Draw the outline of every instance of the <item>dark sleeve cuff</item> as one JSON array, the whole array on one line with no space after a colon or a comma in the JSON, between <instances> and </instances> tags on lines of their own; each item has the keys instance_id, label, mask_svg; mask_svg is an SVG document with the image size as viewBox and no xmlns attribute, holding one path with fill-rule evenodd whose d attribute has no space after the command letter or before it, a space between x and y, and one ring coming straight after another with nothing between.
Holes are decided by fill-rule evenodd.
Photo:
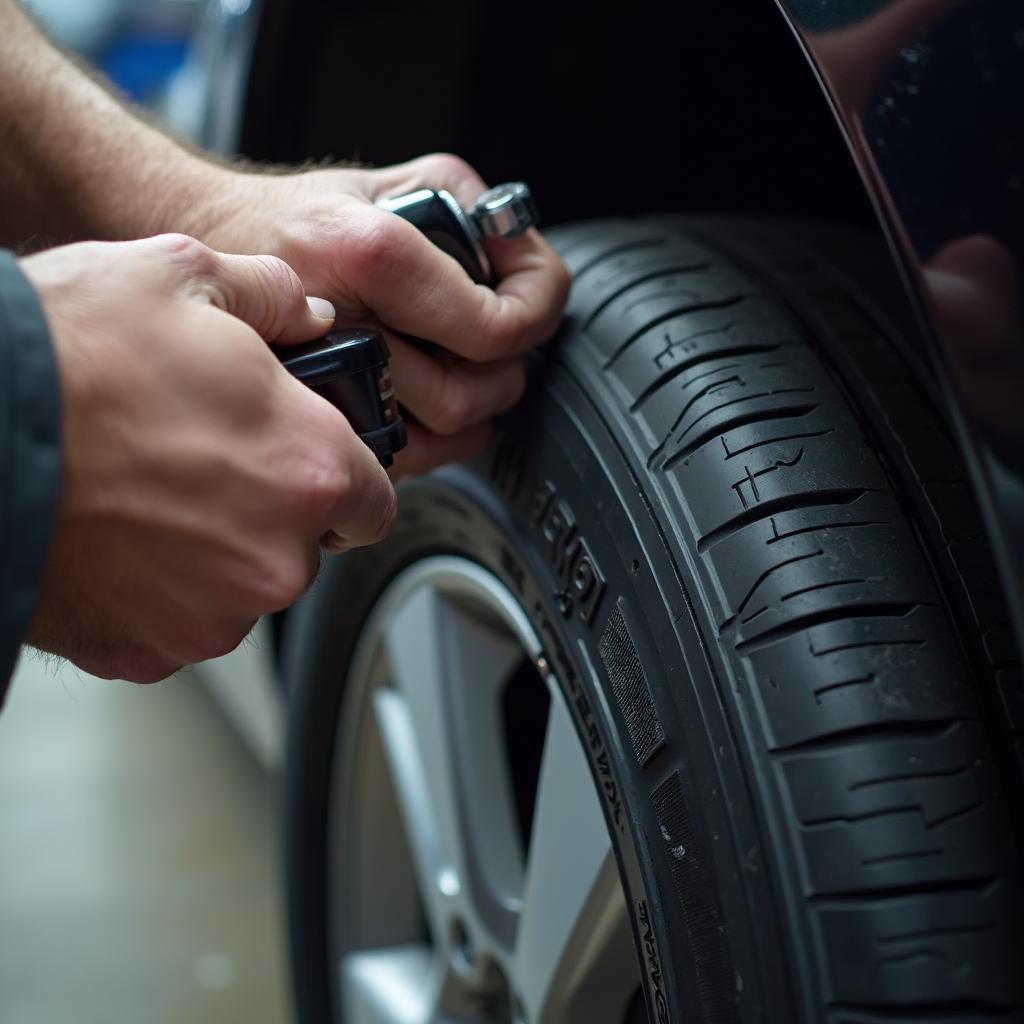
<instances>
[{"instance_id":1,"label":"dark sleeve cuff","mask_svg":"<svg viewBox=\"0 0 1024 1024\"><path fill-rule=\"evenodd\" d=\"M0 249L0 699L2 703L19 648L32 615L52 533L60 481L60 397L56 363L44 314L36 295L12 254Z\"/></svg>"}]
</instances>

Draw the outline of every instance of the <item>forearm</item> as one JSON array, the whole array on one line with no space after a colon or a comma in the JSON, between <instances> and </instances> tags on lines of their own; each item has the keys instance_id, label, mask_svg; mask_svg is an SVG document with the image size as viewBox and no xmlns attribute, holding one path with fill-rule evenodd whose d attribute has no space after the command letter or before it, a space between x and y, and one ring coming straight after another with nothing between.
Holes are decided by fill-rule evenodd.
<instances>
[{"instance_id":1,"label":"forearm","mask_svg":"<svg viewBox=\"0 0 1024 1024\"><path fill-rule=\"evenodd\" d=\"M0 0L0 245L35 246L86 238L127 239L173 230L187 232L208 220L211 212L203 206L216 191L211 183L230 172L201 159L135 115L51 45L12 0Z\"/></svg>"}]
</instances>

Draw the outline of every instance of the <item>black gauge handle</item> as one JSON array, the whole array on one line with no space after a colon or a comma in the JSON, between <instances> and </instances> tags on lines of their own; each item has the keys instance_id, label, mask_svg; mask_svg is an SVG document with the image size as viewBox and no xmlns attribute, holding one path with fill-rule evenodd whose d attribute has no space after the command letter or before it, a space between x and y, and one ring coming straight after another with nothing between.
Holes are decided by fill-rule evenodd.
<instances>
[{"instance_id":1,"label":"black gauge handle","mask_svg":"<svg viewBox=\"0 0 1024 1024\"><path fill-rule=\"evenodd\" d=\"M325 337L303 345L272 347L285 368L337 407L386 468L392 464L394 454L407 444L406 430L392 389L386 342L377 330L335 330ZM482 238L516 238L538 221L528 187L519 181L487 190L467 213L446 190L423 189L404 195L380 200L377 205L408 220L439 248L455 258L474 282L491 285L495 283ZM412 338L408 339L426 352L435 347L432 343Z\"/></svg>"},{"instance_id":2,"label":"black gauge handle","mask_svg":"<svg viewBox=\"0 0 1024 1024\"><path fill-rule=\"evenodd\" d=\"M406 446L407 441L405 425L399 413L391 380L388 349L381 333L368 329L335 330L320 339L299 345L271 347L283 366L297 378L341 410L354 430L374 453L385 468L392 464L394 454Z\"/></svg>"}]
</instances>

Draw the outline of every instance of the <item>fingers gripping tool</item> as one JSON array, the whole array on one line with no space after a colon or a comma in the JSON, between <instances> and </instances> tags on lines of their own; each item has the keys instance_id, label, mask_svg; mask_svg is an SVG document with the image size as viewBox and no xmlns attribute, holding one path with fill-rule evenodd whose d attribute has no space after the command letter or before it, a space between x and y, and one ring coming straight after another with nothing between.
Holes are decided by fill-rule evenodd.
<instances>
[{"instance_id":1,"label":"fingers gripping tool","mask_svg":"<svg viewBox=\"0 0 1024 1024\"><path fill-rule=\"evenodd\" d=\"M383 336L372 328L336 329L320 339L300 345L273 348L285 369L338 408L385 468L393 463L393 455L407 444L406 432L392 385L388 351ZM476 283L494 285L493 273L482 243L485 238L516 238L539 221L528 186L520 182L501 185L486 191L467 212L448 191L424 189L379 201L377 206L399 215L421 230L433 243L456 260Z\"/></svg>"}]
</instances>

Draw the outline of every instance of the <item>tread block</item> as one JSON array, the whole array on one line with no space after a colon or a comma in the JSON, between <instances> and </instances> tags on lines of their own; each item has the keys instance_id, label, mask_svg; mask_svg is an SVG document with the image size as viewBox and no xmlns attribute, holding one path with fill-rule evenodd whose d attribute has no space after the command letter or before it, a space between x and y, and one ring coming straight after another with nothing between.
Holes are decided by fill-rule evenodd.
<instances>
[{"instance_id":1,"label":"tread block","mask_svg":"<svg viewBox=\"0 0 1024 1024\"><path fill-rule=\"evenodd\" d=\"M579 307L586 322L622 292L647 280L676 272L683 273L706 269L714 258L707 249L692 242L671 237L663 237L625 246L597 261L589 263L574 279L574 286L582 291Z\"/></svg>"},{"instance_id":2,"label":"tread block","mask_svg":"<svg viewBox=\"0 0 1024 1024\"><path fill-rule=\"evenodd\" d=\"M962 657L954 637L943 627L944 616L938 608L921 605L901 616L841 618L810 627L748 655L746 688L758 706L769 749L781 750L859 730L910 724L945 723L958 719L971 719L977 715Z\"/></svg>"},{"instance_id":3,"label":"tread block","mask_svg":"<svg viewBox=\"0 0 1024 1024\"><path fill-rule=\"evenodd\" d=\"M728 307L707 309L680 314L643 331L616 362L617 376L626 388L634 405L640 402L662 383L686 373L685 383L701 371L702 363L746 352L763 355L762 362L777 362L787 358L789 354L772 355L786 345L803 345L803 339L793 323L780 315L777 304L756 294Z\"/></svg>"},{"instance_id":4,"label":"tread block","mask_svg":"<svg viewBox=\"0 0 1024 1024\"><path fill-rule=\"evenodd\" d=\"M623 290L596 315L587 316L586 332L608 364L614 362L641 335L653 327L685 313L703 308L727 308L756 291L749 280L739 272L709 274L705 268L665 273L652 278L646 278Z\"/></svg>"},{"instance_id":5,"label":"tread block","mask_svg":"<svg viewBox=\"0 0 1024 1024\"><path fill-rule=\"evenodd\" d=\"M864 525L861 519L846 528L809 530L777 537L778 522L760 520L712 548L704 557L714 569L723 616L718 624L721 630L729 628L732 641L744 651L763 635L806 617L832 611L834 618L861 614L864 605L891 605L910 611L928 591L924 567L902 565L897 556L912 540L904 523Z\"/></svg>"},{"instance_id":6,"label":"tread block","mask_svg":"<svg viewBox=\"0 0 1024 1024\"><path fill-rule=\"evenodd\" d=\"M832 386L819 378L811 382L805 377L795 377L794 387L813 386L813 391L781 396L783 409L792 408L793 415L767 416L763 422L730 422L728 416L721 416L722 434L708 439L701 447L674 463L666 474L684 499L701 548L706 546L709 535L717 534L731 523L740 524L791 507L844 504L857 499L861 492L892 493L888 482L874 454L869 451L854 424L833 406ZM777 444L766 448L758 440L778 437ZM811 412L805 411L808 405L817 406Z\"/></svg>"},{"instance_id":7,"label":"tread block","mask_svg":"<svg viewBox=\"0 0 1024 1024\"><path fill-rule=\"evenodd\" d=\"M592 267L614 258L617 254L635 249L657 248L669 244L673 236L665 232L663 228L648 221L619 219L587 222L559 226L545 231L545 238L555 246L574 278L580 278Z\"/></svg>"},{"instance_id":8,"label":"tread block","mask_svg":"<svg viewBox=\"0 0 1024 1024\"><path fill-rule=\"evenodd\" d=\"M979 723L957 723L934 735L884 736L787 757L781 763L802 829L802 845L807 895L870 890L932 882L986 878L1016 870L1010 854L1010 827L1000 799L994 770L985 755L986 739Z\"/></svg>"},{"instance_id":9,"label":"tread block","mask_svg":"<svg viewBox=\"0 0 1024 1024\"><path fill-rule=\"evenodd\" d=\"M819 922L828 952L832 1002L863 1006L930 1006L941 1010L943 1004L975 1004L979 1010L1018 1006L1024 998L1024 973L1018 960L1024 937L1024 922L1017 913L1021 894L1018 880L999 880L981 890L942 890L881 900L868 900L852 906L823 906L819 911Z\"/></svg>"}]
</instances>

